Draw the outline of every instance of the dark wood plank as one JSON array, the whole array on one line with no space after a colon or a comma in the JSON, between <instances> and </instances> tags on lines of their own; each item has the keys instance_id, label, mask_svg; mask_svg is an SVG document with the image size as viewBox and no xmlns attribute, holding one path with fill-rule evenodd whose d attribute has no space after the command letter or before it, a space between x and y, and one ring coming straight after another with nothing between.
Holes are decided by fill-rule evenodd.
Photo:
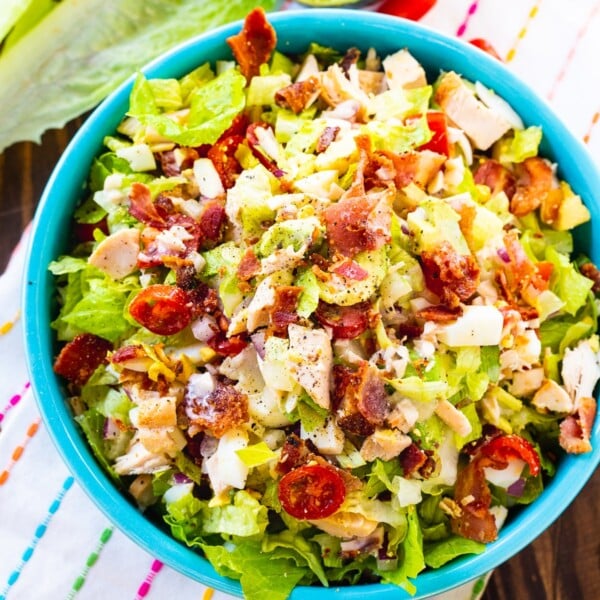
<instances>
[{"instance_id":1,"label":"dark wood plank","mask_svg":"<svg viewBox=\"0 0 600 600\"><path fill-rule=\"evenodd\" d=\"M549 529L530 545L495 571L484 596L484 600L599 600L600 594L600 470L592 478L582 492L570 507ZM43 136L41 144L17 143L0 155L0 272L4 269L12 250L18 241L21 233L31 219L46 182L62 151L81 123L80 118L70 123L62 130L48 132Z\"/></svg>"}]
</instances>

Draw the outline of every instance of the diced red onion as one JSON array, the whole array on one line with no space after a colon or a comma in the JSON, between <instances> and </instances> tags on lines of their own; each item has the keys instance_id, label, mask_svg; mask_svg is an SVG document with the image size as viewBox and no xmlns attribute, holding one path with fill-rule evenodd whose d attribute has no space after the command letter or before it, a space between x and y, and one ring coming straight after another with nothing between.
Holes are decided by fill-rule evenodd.
<instances>
[{"instance_id":1,"label":"diced red onion","mask_svg":"<svg viewBox=\"0 0 600 600\"><path fill-rule=\"evenodd\" d=\"M514 497L518 497L522 496L526 483L525 479L521 478L517 480L507 488L507 493Z\"/></svg>"},{"instance_id":2,"label":"diced red onion","mask_svg":"<svg viewBox=\"0 0 600 600\"><path fill-rule=\"evenodd\" d=\"M183 473L179 472L176 472L173 476L174 483L179 484L187 483L191 483L192 481L188 476Z\"/></svg>"},{"instance_id":3,"label":"diced red onion","mask_svg":"<svg viewBox=\"0 0 600 600\"><path fill-rule=\"evenodd\" d=\"M117 424L115 420L110 417L106 417L104 421L103 428L103 439L114 439L118 437L121 431Z\"/></svg>"},{"instance_id":4,"label":"diced red onion","mask_svg":"<svg viewBox=\"0 0 600 600\"><path fill-rule=\"evenodd\" d=\"M499 248L497 251L498 256L506 263L510 263L510 257L507 251L503 248Z\"/></svg>"},{"instance_id":5,"label":"diced red onion","mask_svg":"<svg viewBox=\"0 0 600 600\"><path fill-rule=\"evenodd\" d=\"M261 359L265 359L265 333L260 331L251 335L251 340L254 347L258 355Z\"/></svg>"}]
</instances>

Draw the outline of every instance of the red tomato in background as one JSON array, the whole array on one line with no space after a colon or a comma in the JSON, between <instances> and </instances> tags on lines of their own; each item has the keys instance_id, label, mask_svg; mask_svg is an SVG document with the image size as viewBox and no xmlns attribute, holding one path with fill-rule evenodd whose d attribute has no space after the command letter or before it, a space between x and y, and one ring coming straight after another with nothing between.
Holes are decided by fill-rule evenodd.
<instances>
[{"instance_id":1,"label":"red tomato in background","mask_svg":"<svg viewBox=\"0 0 600 600\"><path fill-rule=\"evenodd\" d=\"M503 61L499 55L493 46L486 40L482 38L476 38L469 40L470 44L486 52L498 60Z\"/></svg>"},{"instance_id":2,"label":"red tomato in background","mask_svg":"<svg viewBox=\"0 0 600 600\"><path fill-rule=\"evenodd\" d=\"M382 6L377 9L377 12L388 14L413 20L419 20L436 4L436 0L387 0Z\"/></svg>"},{"instance_id":3,"label":"red tomato in background","mask_svg":"<svg viewBox=\"0 0 600 600\"><path fill-rule=\"evenodd\" d=\"M181 288L172 285L156 284L141 290L131 303L129 309L131 316L141 325L150 331L158 335L173 335L184 329L191 321L192 316L187 294Z\"/></svg>"},{"instance_id":4,"label":"red tomato in background","mask_svg":"<svg viewBox=\"0 0 600 600\"><path fill-rule=\"evenodd\" d=\"M312 464L298 467L288 472L280 481L278 495L283 508L289 514L298 519L308 520L326 518L336 512L344 501L346 493L344 481L341 476L334 467L320 464Z\"/></svg>"}]
</instances>

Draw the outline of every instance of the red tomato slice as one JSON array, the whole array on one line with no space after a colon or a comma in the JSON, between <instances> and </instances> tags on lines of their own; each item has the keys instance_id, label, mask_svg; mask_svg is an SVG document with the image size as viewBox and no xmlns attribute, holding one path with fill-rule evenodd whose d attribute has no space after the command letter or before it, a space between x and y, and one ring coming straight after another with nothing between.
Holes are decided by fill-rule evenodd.
<instances>
[{"instance_id":1,"label":"red tomato slice","mask_svg":"<svg viewBox=\"0 0 600 600\"><path fill-rule=\"evenodd\" d=\"M129 312L135 320L148 330L159 335L172 335L184 329L190 322L192 317L187 294L181 288L171 285L158 284L149 286L138 293L129 306Z\"/></svg>"},{"instance_id":2,"label":"red tomato slice","mask_svg":"<svg viewBox=\"0 0 600 600\"><path fill-rule=\"evenodd\" d=\"M370 305L368 302L344 307L320 302L314 315L320 324L331 328L334 339L353 339L362 333L368 328L369 322L368 316Z\"/></svg>"},{"instance_id":3,"label":"red tomato slice","mask_svg":"<svg viewBox=\"0 0 600 600\"><path fill-rule=\"evenodd\" d=\"M519 436L514 434L498 435L492 438L481 446L479 451L483 455L502 462L506 462L512 458L518 458L524 461L528 464L531 476L537 476L540 471L541 464L539 455L531 443Z\"/></svg>"},{"instance_id":4,"label":"red tomato slice","mask_svg":"<svg viewBox=\"0 0 600 600\"><path fill-rule=\"evenodd\" d=\"M447 122L446 116L443 112L433 111L429 111L426 116L429 129L431 130L433 135L430 141L419 147L419 150L429 150L444 155L449 156L450 152L450 144L448 139Z\"/></svg>"},{"instance_id":5,"label":"red tomato slice","mask_svg":"<svg viewBox=\"0 0 600 600\"><path fill-rule=\"evenodd\" d=\"M283 476L279 484L278 496L284 510L294 518L307 520L325 518L335 513L344 501L346 493L344 481L334 467L318 464L302 465Z\"/></svg>"},{"instance_id":6,"label":"red tomato slice","mask_svg":"<svg viewBox=\"0 0 600 600\"><path fill-rule=\"evenodd\" d=\"M470 44L482 50L498 60L503 61L499 55L493 46L486 40L482 38L476 38L469 40Z\"/></svg>"}]
</instances>

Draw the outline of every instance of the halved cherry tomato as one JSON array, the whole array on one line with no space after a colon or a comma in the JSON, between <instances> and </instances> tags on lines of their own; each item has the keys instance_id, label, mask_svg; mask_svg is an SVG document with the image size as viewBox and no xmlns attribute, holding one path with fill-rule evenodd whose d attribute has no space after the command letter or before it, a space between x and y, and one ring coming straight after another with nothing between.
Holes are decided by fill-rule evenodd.
<instances>
[{"instance_id":1,"label":"halved cherry tomato","mask_svg":"<svg viewBox=\"0 0 600 600\"><path fill-rule=\"evenodd\" d=\"M333 467L320 464L301 465L283 476L279 484L278 496L284 510L292 516L298 519L319 519L328 517L335 513L344 501L346 493L345 485L341 476Z\"/></svg>"},{"instance_id":2,"label":"halved cherry tomato","mask_svg":"<svg viewBox=\"0 0 600 600\"><path fill-rule=\"evenodd\" d=\"M370 304L365 302L349 306L341 306L329 304L321 301L316 309L315 316L321 325L331 328L334 339L353 339L362 333L367 329L369 322L369 312Z\"/></svg>"},{"instance_id":3,"label":"halved cherry tomato","mask_svg":"<svg viewBox=\"0 0 600 600\"><path fill-rule=\"evenodd\" d=\"M449 156L450 150L450 146L448 138L447 123L446 115L442 112L436 111L429 111L426 116L428 126L433 135L430 141L419 147L419 150L428 150Z\"/></svg>"},{"instance_id":4,"label":"halved cherry tomato","mask_svg":"<svg viewBox=\"0 0 600 600\"><path fill-rule=\"evenodd\" d=\"M476 38L469 40L470 44L482 50L498 60L502 60L501 58L493 46L486 40L482 38Z\"/></svg>"},{"instance_id":5,"label":"halved cherry tomato","mask_svg":"<svg viewBox=\"0 0 600 600\"><path fill-rule=\"evenodd\" d=\"M172 335L184 329L190 322L192 317L187 295L184 290L176 286L159 284L149 286L138 293L129 306L129 312L134 319L148 330L159 335Z\"/></svg>"},{"instance_id":6,"label":"halved cherry tomato","mask_svg":"<svg viewBox=\"0 0 600 600\"><path fill-rule=\"evenodd\" d=\"M529 467L530 475L534 477L539 474L541 465L540 458L532 444L525 439L515 434L506 434L493 437L479 448L481 455L503 462L507 462L510 458L518 458L526 462Z\"/></svg>"}]
</instances>

